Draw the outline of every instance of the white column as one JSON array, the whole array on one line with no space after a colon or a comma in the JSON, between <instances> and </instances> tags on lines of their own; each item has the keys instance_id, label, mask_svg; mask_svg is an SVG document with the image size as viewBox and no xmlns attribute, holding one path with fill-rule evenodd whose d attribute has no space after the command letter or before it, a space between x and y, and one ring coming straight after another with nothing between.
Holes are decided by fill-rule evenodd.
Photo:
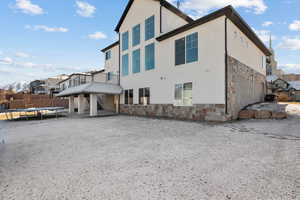
<instances>
[{"instance_id":1,"label":"white column","mask_svg":"<svg viewBox=\"0 0 300 200\"><path fill-rule=\"evenodd\" d=\"M85 95L82 94L78 95L78 114L84 114L85 105L84 104L84 96Z\"/></svg>"},{"instance_id":2,"label":"white column","mask_svg":"<svg viewBox=\"0 0 300 200\"><path fill-rule=\"evenodd\" d=\"M90 94L90 116L96 116L98 114L97 111L97 95L95 94Z\"/></svg>"},{"instance_id":3,"label":"white column","mask_svg":"<svg viewBox=\"0 0 300 200\"><path fill-rule=\"evenodd\" d=\"M74 106L75 108L74 103L74 96L70 96L69 99L69 113L74 113Z\"/></svg>"},{"instance_id":4,"label":"white column","mask_svg":"<svg viewBox=\"0 0 300 200\"><path fill-rule=\"evenodd\" d=\"M115 95L114 97L115 101L116 111L116 113L119 113L119 95Z\"/></svg>"}]
</instances>

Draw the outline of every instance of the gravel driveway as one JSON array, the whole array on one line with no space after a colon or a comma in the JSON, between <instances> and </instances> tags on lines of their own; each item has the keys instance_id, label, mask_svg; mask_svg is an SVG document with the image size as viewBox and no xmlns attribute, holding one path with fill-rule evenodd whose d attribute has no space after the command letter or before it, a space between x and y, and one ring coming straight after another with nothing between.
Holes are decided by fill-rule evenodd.
<instances>
[{"instance_id":1,"label":"gravel driveway","mask_svg":"<svg viewBox=\"0 0 300 200\"><path fill-rule=\"evenodd\" d=\"M272 120L254 120L220 124L197 123L122 116L115 117L84 119L55 119L40 121L6 122L6 143L0 152L0 199L6 200L10 199L21 200L67 199L71 200L84 199L96 200L117 199L124 200L165 199L169 200L176 199L214 200L241 199L283 200L300 199L300 117L293 117L287 120L278 121Z\"/></svg>"}]
</instances>

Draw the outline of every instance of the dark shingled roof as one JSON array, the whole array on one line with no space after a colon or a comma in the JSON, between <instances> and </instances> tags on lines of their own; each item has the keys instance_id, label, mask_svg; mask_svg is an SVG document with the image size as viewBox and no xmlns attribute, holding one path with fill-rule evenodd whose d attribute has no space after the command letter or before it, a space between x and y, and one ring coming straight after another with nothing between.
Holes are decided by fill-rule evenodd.
<instances>
[{"instance_id":1,"label":"dark shingled roof","mask_svg":"<svg viewBox=\"0 0 300 200\"><path fill-rule=\"evenodd\" d=\"M114 42L114 43L109 45L109 46L106 47L101 50L103 53L108 50L119 44L119 41L118 41Z\"/></svg>"}]
</instances>

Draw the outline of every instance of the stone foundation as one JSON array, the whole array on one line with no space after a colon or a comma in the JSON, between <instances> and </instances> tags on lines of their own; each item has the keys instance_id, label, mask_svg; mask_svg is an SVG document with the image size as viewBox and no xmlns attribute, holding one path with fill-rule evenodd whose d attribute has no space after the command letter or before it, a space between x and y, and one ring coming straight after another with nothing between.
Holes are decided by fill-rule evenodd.
<instances>
[{"instance_id":1,"label":"stone foundation","mask_svg":"<svg viewBox=\"0 0 300 200\"><path fill-rule=\"evenodd\" d=\"M226 121L227 119L225 116L225 104L201 104L190 106L175 106L171 104L154 104L145 106L141 105L128 105L120 104L120 113L139 116L155 117L168 118L184 120L201 121Z\"/></svg>"},{"instance_id":2,"label":"stone foundation","mask_svg":"<svg viewBox=\"0 0 300 200\"><path fill-rule=\"evenodd\" d=\"M231 117L231 119L237 119L238 117L239 111L246 107L248 105L263 101L266 93L266 77L262 74L257 72L251 68L232 57L228 56L228 68L227 73L228 71L227 81L228 91L227 95L228 113Z\"/></svg>"}]
</instances>

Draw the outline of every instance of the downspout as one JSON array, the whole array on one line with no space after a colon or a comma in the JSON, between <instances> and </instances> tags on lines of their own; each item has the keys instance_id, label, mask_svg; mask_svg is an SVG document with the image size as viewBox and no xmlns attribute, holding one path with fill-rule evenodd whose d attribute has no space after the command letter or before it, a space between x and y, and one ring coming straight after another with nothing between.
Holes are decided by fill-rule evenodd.
<instances>
[{"instance_id":1,"label":"downspout","mask_svg":"<svg viewBox=\"0 0 300 200\"><path fill-rule=\"evenodd\" d=\"M121 42L120 38L121 40L120 33L119 31L119 56L118 54L119 58L119 70L118 77L119 75L118 79L118 83L121 88L120 81L120 79L121 75L120 77L121 72L120 70L121 66L120 68L121 61L120 58L121 60ZM120 93L118 96L118 114L120 114Z\"/></svg>"},{"instance_id":2,"label":"downspout","mask_svg":"<svg viewBox=\"0 0 300 200\"><path fill-rule=\"evenodd\" d=\"M162 33L162 6L160 3L160 33Z\"/></svg>"},{"instance_id":3,"label":"downspout","mask_svg":"<svg viewBox=\"0 0 300 200\"><path fill-rule=\"evenodd\" d=\"M227 116L228 112L228 42L227 38L228 34L227 25L227 21L228 19L226 15L225 18L225 113Z\"/></svg>"}]
</instances>

